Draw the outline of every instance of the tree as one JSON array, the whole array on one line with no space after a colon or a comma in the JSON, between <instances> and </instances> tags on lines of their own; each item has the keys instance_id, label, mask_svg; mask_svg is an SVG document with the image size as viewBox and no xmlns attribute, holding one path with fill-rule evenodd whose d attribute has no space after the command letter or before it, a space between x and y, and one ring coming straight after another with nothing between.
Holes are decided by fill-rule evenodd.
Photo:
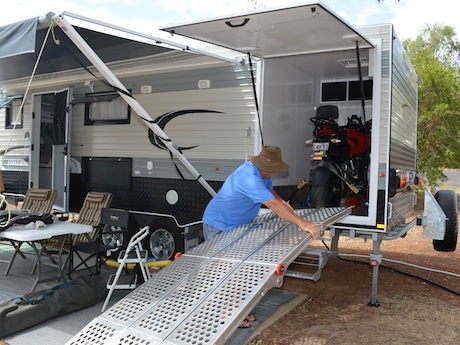
<instances>
[{"instance_id":1,"label":"tree","mask_svg":"<svg viewBox=\"0 0 460 345\"><path fill-rule=\"evenodd\" d=\"M432 27L427 24L426 23L414 41L406 40L405 43L405 47L411 57L412 56L423 51L427 51L431 53L441 61L451 66L458 67L460 66L460 44L456 37L456 33L453 27L436 24Z\"/></svg>"},{"instance_id":2,"label":"tree","mask_svg":"<svg viewBox=\"0 0 460 345\"><path fill-rule=\"evenodd\" d=\"M460 46L455 37L455 30L449 26L441 26L437 24L432 27L426 25L415 40L405 40L403 44L412 62L419 77L419 99L417 151L417 168L428 180L432 186L436 186L447 177L441 171L445 168L460 168L460 99L459 58Z\"/></svg>"}]
</instances>

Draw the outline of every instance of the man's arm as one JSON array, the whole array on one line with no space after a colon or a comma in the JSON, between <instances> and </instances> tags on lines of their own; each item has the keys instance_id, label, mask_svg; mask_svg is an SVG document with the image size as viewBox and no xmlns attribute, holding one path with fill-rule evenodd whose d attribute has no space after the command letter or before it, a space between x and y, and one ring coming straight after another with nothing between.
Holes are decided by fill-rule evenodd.
<instances>
[{"instance_id":1,"label":"man's arm","mask_svg":"<svg viewBox=\"0 0 460 345\"><path fill-rule=\"evenodd\" d=\"M290 204L286 203L273 189L271 192L275 197L263 203L264 205L275 213L280 217L297 225L303 230L308 232L312 235L313 239L317 239L319 230L317 225L302 218L295 214Z\"/></svg>"}]
</instances>

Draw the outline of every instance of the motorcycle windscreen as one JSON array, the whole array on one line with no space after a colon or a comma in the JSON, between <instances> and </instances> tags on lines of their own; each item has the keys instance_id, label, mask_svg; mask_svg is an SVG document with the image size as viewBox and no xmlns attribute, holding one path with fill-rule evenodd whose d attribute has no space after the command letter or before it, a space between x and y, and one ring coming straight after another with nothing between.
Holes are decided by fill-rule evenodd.
<instances>
[{"instance_id":1,"label":"motorcycle windscreen","mask_svg":"<svg viewBox=\"0 0 460 345\"><path fill-rule=\"evenodd\" d=\"M318 3L314 3L307 5L296 5L265 9L200 21L195 21L173 26L162 27L161 30L239 51L245 54L249 53L254 56L264 58L330 51L354 49L358 40L360 48L370 48L374 45L356 30L323 5Z\"/></svg>"}]
</instances>

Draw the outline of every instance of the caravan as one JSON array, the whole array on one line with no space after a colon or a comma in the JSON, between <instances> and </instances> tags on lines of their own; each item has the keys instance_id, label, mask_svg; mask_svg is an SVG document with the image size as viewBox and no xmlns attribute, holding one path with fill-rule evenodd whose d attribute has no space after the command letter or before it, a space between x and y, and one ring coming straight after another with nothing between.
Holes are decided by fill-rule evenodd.
<instances>
[{"instance_id":1,"label":"caravan","mask_svg":"<svg viewBox=\"0 0 460 345\"><path fill-rule=\"evenodd\" d=\"M0 87L3 91L1 117L5 118L5 130L1 131L0 143L3 154L2 174L7 192L20 195L30 187L53 187L59 191L55 209L65 212L77 209L87 190L110 191L113 195L112 207L129 210L132 230L149 224L151 232L145 245L156 258L168 258L187 249L199 234L202 213L207 203L229 174L251 155L258 154L262 145L280 146L291 171L274 178L274 185L279 194L298 207L310 207L308 194L316 188L326 188L327 179L310 178L314 165L310 157L312 148L305 142L312 138L315 129L312 120L321 106L335 106L337 127L346 127L348 119L355 118L362 122L368 144L363 183L354 190L340 181L339 205L349 204L351 195L359 198L351 213L328 227L333 251L337 251L339 236L368 238L375 242L371 258L375 279L371 304L376 305L377 270L381 261L380 242L402 236L418 222L431 226L426 211L420 218L413 214L420 178L416 171L417 95L417 76L391 24L354 28L320 2L267 9L161 28L175 39L178 35L207 43L201 50L94 21L103 31L90 30L83 25L70 25L68 19L91 20L67 13L47 16L51 26L37 27L35 52L23 55L11 54L0 60ZM453 193L425 194L425 208L440 221L426 231L439 250L455 250L457 236L456 199ZM341 175L326 167L324 171L331 178Z\"/></svg>"}]
</instances>

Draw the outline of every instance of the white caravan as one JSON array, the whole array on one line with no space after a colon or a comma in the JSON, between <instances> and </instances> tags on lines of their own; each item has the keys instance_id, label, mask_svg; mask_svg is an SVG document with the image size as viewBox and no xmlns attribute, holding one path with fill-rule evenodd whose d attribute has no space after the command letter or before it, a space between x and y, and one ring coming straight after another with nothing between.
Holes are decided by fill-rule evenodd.
<instances>
[{"instance_id":1,"label":"white caravan","mask_svg":"<svg viewBox=\"0 0 460 345\"><path fill-rule=\"evenodd\" d=\"M2 172L7 192L20 194L30 187L53 187L59 191L57 211L77 210L87 190L111 191L114 195L112 207L130 210L132 230L148 224L152 231L146 245L155 257L170 257L195 245L204 207L228 175L251 155L257 154L263 144L282 147L284 160L290 164L290 172L274 177L274 184L279 193L298 207L309 207L307 196L301 201L302 189L297 189L299 182L308 180L315 163L311 159L311 147L305 144L315 129L311 121L321 106L334 106L338 111L336 118L339 126L345 126L352 115L369 124L366 181L360 188L362 202L347 216L329 227L334 252L340 236L371 238L375 243L371 256L374 272L372 304L376 306L377 272L381 259L380 242L402 236L420 220L427 228L426 235L433 239L437 250L455 250L457 236L456 199L454 193L425 194L425 213L418 218L413 214L419 177L415 171L417 120L417 76L391 24L354 28L319 1L305 4L266 9L166 27L163 31L206 42L202 50L69 14L48 17L54 23L42 56L37 58L48 28L37 28L35 53L0 58L0 84L4 99L0 116L5 117L5 128L0 137L4 158ZM66 18L88 21L104 27L104 32L86 29L83 24L71 26ZM436 221L427 219L427 207ZM33 70L34 76L29 86L29 77ZM320 253L320 267L325 257ZM32 69L36 60L39 68ZM59 39L59 46L51 38Z\"/></svg>"}]
</instances>

